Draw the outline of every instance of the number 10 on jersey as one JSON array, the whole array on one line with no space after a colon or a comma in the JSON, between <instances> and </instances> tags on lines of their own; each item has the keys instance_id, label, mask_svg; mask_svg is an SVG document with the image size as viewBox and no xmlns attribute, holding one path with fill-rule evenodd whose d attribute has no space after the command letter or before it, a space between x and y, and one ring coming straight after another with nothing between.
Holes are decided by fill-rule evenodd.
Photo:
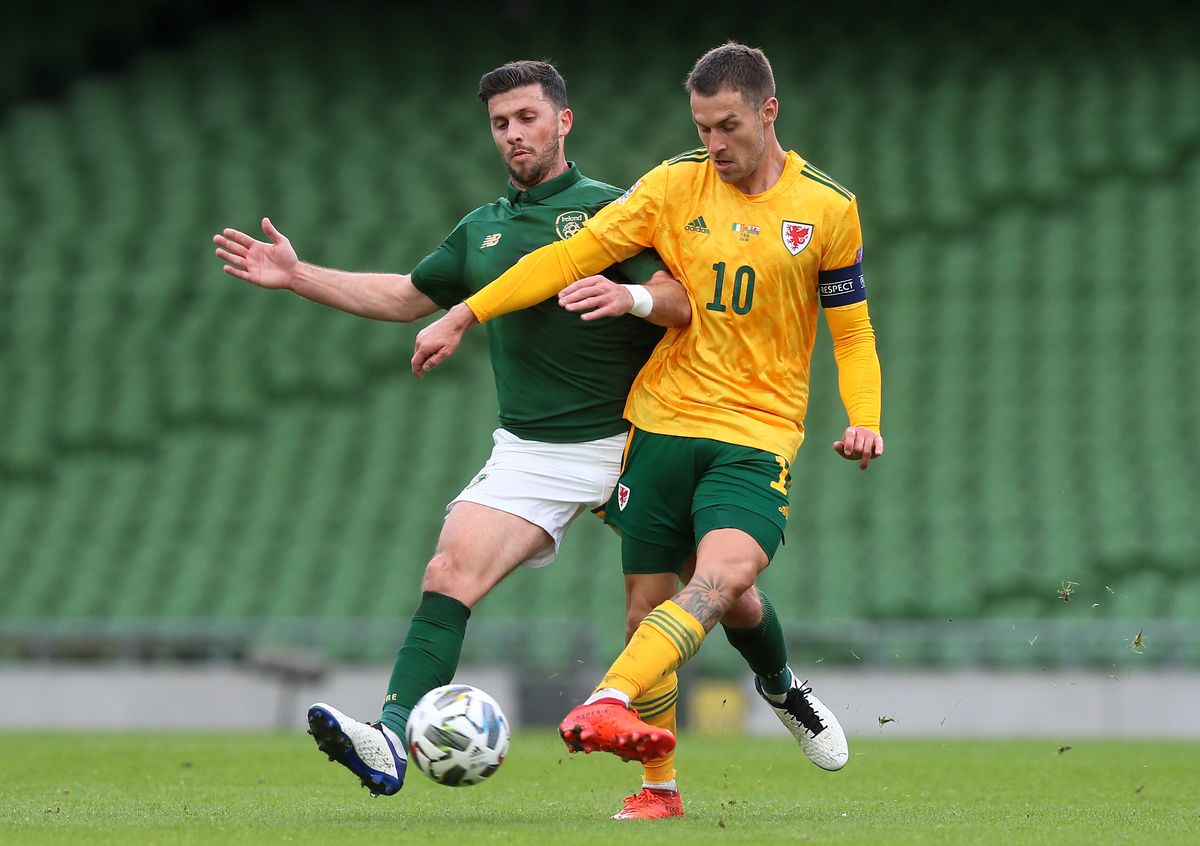
<instances>
[{"instance_id":1,"label":"number 10 on jersey","mask_svg":"<svg viewBox=\"0 0 1200 846\"><path fill-rule=\"evenodd\" d=\"M747 314L752 308L754 294L755 272L750 266L743 265L734 272L730 306L735 314L742 315ZM711 265L716 274L712 301L706 304L707 311L725 312L727 307L723 300L726 270L726 262L718 262Z\"/></svg>"}]
</instances>

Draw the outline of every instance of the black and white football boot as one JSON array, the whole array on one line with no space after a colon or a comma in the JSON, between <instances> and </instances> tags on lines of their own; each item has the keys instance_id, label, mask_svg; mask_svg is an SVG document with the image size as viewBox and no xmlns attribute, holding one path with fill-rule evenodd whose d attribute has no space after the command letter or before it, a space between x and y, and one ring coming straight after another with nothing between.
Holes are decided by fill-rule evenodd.
<instances>
[{"instance_id":1,"label":"black and white football boot","mask_svg":"<svg viewBox=\"0 0 1200 846\"><path fill-rule=\"evenodd\" d=\"M755 686L760 696L772 707L779 719L797 741L805 754L814 764L828 771L840 770L848 762L848 744L842 728L833 714L812 692L806 681L800 682L793 672L792 684L783 703L775 702L765 694L756 676Z\"/></svg>"}]
</instances>

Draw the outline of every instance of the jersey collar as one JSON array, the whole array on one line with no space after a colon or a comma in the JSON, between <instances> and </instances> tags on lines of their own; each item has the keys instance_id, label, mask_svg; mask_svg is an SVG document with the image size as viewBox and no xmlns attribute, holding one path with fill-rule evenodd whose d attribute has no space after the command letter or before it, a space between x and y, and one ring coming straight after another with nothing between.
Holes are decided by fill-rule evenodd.
<instances>
[{"instance_id":1,"label":"jersey collar","mask_svg":"<svg viewBox=\"0 0 1200 846\"><path fill-rule=\"evenodd\" d=\"M572 186L584 177L576 166L574 162L568 161L566 171L550 180L539 184L526 191L517 189L509 180L506 195L510 203L537 203Z\"/></svg>"}]
</instances>

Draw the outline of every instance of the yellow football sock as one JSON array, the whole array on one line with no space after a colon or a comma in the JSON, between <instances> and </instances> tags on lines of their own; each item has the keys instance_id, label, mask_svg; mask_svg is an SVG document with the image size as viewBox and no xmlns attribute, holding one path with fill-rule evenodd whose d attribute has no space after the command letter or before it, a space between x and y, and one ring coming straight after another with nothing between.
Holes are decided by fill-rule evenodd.
<instances>
[{"instance_id":1,"label":"yellow football sock","mask_svg":"<svg viewBox=\"0 0 1200 846\"><path fill-rule=\"evenodd\" d=\"M632 700L639 699L666 675L676 670L696 653L706 634L704 628L696 618L669 599L657 607L645 617L620 655L608 670L597 689L613 688L622 692Z\"/></svg>"},{"instance_id":2,"label":"yellow football sock","mask_svg":"<svg viewBox=\"0 0 1200 846\"><path fill-rule=\"evenodd\" d=\"M649 724L675 733L677 708L678 682L676 673L671 672L648 690L643 697L630 704L638 711L640 719ZM644 762L644 780L649 783L659 783L673 781L677 775L674 766L674 750L663 757Z\"/></svg>"}]
</instances>

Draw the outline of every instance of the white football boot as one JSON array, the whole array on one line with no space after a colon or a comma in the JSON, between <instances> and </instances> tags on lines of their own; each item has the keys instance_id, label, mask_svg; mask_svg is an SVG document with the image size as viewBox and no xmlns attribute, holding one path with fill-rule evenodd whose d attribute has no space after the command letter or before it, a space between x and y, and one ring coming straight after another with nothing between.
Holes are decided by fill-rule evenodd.
<instances>
[{"instance_id":1,"label":"white football boot","mask_svg":"<svg viewBox=\"0 0 1200 846\"><path fill-rule=\"evenodd\" d=\"M369 724L360 722L323 703L316 703L309 708L307 716L309 732L314 738L318 747L330 760L340 763L356 775L363 786L369 789L373 796L393 795L403 787L407 764L404 743L393 731L379 723Z\"/></svg>"},{"instance_id":2,"label":"white football boot","mask_svg":"<svg viewBox=\"0 0 1200 846\"><path fill-rule=\"evenodd\" d=\"M842 728L833 714L811 691L806 682L801 683L793 672L792 684L783 703L776 703L767 697L756 676L755 687L759 694L772 708L780 720L799 743L804 753L814 764L828 771L840 770L848 762L848 744Z\"/></svg>"}]
</instances>

